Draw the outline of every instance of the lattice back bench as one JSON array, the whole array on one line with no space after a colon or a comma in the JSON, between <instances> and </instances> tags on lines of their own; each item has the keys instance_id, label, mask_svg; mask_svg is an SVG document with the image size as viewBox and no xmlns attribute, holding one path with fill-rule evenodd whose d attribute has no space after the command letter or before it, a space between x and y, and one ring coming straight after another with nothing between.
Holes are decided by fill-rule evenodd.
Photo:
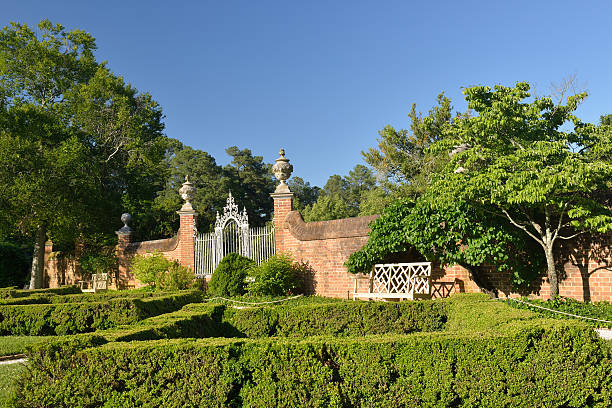
<instances>
[{"instance_id":1,"label":"lattice back bench","mask_svg":"<svg viewBox=\"0 0 612 408\"><path fill-rule=\"evenodd\" d=\"M358 292L358 281L360 278L355 278L353 300L358 298L379 299L383 300L390 299L407 299L412 300L416 298L431 298L431 262L420 262L416 263L375 264L368 278L368 292Z\"/></svg>"}]
</instances>

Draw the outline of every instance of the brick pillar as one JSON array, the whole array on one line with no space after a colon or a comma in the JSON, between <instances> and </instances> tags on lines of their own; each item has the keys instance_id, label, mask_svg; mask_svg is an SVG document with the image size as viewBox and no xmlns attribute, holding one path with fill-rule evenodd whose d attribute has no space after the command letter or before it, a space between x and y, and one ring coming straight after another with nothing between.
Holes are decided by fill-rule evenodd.
<instances>
[{"instance_id":1,"label":"brick pillar","mask_svg":"<svg viewBox=\"0 0 612 408\"><path fill-rule=\"evenodd\" d=\"M193 269L195 268L195 239L194 235L196 230L197 212L192 209L182 209L176 212L180 215L180 227L178 233L178 251L179 263L184 266Z\"/></svg>"},{"instance_id":2,"label":"brick pillar","mask_svg":"<svg viewBox=\"0 0 612 408\"><path fill-rule=\"evenodd\" d=\"M276 253L287 252L288 250L287 242L286 238L289 231L285 229L284 221L286 217L293 209L293 200L294 194L287 189L287 192L277 192L270 194L274 201L274 217L275 243Z\"/></svg>"},{"instance_id":3,"label":"brick pillar","mask_svg":"<svg viewBox=\"0 0 612 408\"><path fill-rule=\"evenodd\" d=\"M133 279L130 273L130 257L128 256L127 249L132 240L132 231L124 231L120 230L116 232L118 239L118 243L116 247L116 252L118 263L118 269L117 276L113 277L111 284L115 289L126 289L134 284Z\"/></svg>"},{"instance_id":4,"label":"brick pillar","mask_svg":"<svg viewBox=\"0 0 612 408\"><path fill-rule=\"evenodd\" d=\"M286 252L290 251L288 239L289 231L285 229L285 218L293 209L293 199L294 195L285 181L290 177L294 167L289 162L290 160L285 157L285 150L281 148L279 153L280 157L276 160L272 170L276 178L280 181L275 190L271 195L274 201L274 218L275 240L275 247L276 253Z\"/></svg>"},{"instance_id":5,"label":"brick pillar","mask_svg":"<svg viewBox=\"0 0 612 408\"><path fill-rule=\"evenodd\" d=\"M118 261L118 268L117 275L112 279L111 286L117 289L126 289L131 286L135 286L135 282L130 272L130 262L131 260L128 251L128 247L132 241L133 232L128 225L131 219L130 213L123 213L120 220L124 223L124 226L116 232L118 239L118 243L116 247L116 253Z\"/></svg>"}]
</instances>

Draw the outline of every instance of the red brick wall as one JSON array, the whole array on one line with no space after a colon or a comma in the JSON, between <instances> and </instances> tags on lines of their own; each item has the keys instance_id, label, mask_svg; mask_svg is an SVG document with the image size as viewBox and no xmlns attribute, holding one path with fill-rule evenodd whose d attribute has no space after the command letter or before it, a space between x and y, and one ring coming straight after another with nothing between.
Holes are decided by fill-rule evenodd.
<instances>
[{"instance_id":1,"label":"red brick wall","mask_svg":"<svg viewBox=\"0 0 612 408\"><path fill-rule=\"evenodd\" d=\"M612 247L609 236L603 236L592 240L584 239L560 246L555 253L559 263L558 267L563 272L559 282L559 295L565 297L570 297L584 301L612 301ZM550 297L550 286L547 278L543 277L533 282L532 287L529 291L520 293L514 292L510 289L510 275L498 272L492 267L488 269L487 277L499 291L499 295L514 297L524 296L546 298ZM450 280L457 279L464 292L477 292L478 288L472 280L468 271L458 265L442 268L437 268L432 275L437 279Z\"/></svg>"},{"instance_id":2,"label":"red brick wall","mask_svg":"<svg viewBox=\"0 0 612 408\"><path fill-rule=\"evenodd\" d=\"M274 202L274 215L276 246L277 253L284 252L289 253L298 261L307 263L311 269L312 275L307 278L307 284L311 292L318 295L348 299L353 290L355 275L348 272L344 263L352 253L358 250L367 242L369 229L368 223L377 217L359 217L350 219L327 221L305 224L298 212L292 211L292 202L293 194L288 194L273 194Z\"/></svg>"},{"instance_id":3,"label":"red brick wall","mask_svg":"<svg viewBox=\"0 0 612 408\"><path fill-rule=\"evenodd\" d=\"M311 290L318 295L343 298L348 298L354 289L355 276L347 271L343 264L352 253L360 249L368 240L369 227L366 225L376 217L362 217L313 223L304 223L300 215L292 207L293 193L271 194L274 199L274 217L277 252L289 252L296 260L307 263L312 268L312 274L309 278ZM559 247L558 258L562 264L564 276L560 279L560 295L581 300L599 301L603 300L612 301L612 261L610 236L597 239L596 243L585 241L575 242L573 246ZM471 278L467 270L457 265L447 266L433 265L432 282L434 289L434 296L446 295L456 292L478 292L479 288ZM499 291L499 296L524 296L548 298L550 289L546 278L542 278L533 283L532 288L528 293L515 293L510 290L510 275L497 272L494 268L488 268L487 278ZM360 281L359 288L364 288L364 282Z\"/></svg>"},{"instance_id":4,"label":"red brick wall","mask_svg":"<svg viewBox=\"0 0 612 408\"><path fill-rule=\"evenodd\" d=\"M149 255L155 253L159 253L168 259L177 261L182 265L194 269L195 263L195 245L194 228L198 214L194 211L179 211L180 219L180 227L176 236L172 238L152 241L136 242L130 242L131 235L118 233L119 241L117 247L117 255L119 262L118 285L119 288L139 287L143 286L134 276L130 271L130 261L136 255Z\"/></svg>"},{"instance_id":5,"label":"red brick wall","mask_svg":"<svg viewBox=\"0 0 612 408\"><path fill-rule=\"evenodd\" d=\"M194 226L196 222L197 213L193 211L179 211L180 219L180 227L176 236L172 238L151 241L131 242L132 233L117 231L118 243L116 247L116 252L118 260L118 269L116 278L111 281L111 288L131 288L143 286L130 271L131 259L136 255L144 255L158 253L171 260L176 260L182 265L194 269L195 258L194 247L195 242L194 233ZM52 252L52 244L48 243L45 248L45 287L58 287L64 285L75 284L81 279L78 269L78 255L62 259Z\"/></svg>"}]
</instances>

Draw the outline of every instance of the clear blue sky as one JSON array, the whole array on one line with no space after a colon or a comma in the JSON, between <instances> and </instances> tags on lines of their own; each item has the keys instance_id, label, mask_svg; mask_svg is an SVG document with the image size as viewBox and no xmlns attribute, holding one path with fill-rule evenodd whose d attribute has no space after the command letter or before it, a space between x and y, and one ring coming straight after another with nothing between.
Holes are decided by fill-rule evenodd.
<instances>
[{"instance_id":1,"label":"clear blue sky","mask_svg":"<svg viewBox=\"0 0 612 408\"><path fill-rule=\"evenodd\" d=\"M142 91L150 92L164 109L167 135L213 155L221 165L229 161L223 150L230 145L247 147L270 163L277 157L279 148L284 146L298 176L322 186L331 174L345 175L356 163L363 163L360 152L376 144L377 133L386 123L398 127L408 127L407 113L414 101L424 113L434 104L437 93L444 91L451 97L456 110L465 110L460 88L471 85L512 85L519 80L535 83L540 91L574 73L591 94L578 113L586 121L597 122L601 114L612 113L612 3L608 1L370 1L144 1L50 1L2 0L0 11L3 26L14 20L32 25L44 18L93 33L97 40L99 60L107 60L110 68Z\"/></svg>"}]
</instances>

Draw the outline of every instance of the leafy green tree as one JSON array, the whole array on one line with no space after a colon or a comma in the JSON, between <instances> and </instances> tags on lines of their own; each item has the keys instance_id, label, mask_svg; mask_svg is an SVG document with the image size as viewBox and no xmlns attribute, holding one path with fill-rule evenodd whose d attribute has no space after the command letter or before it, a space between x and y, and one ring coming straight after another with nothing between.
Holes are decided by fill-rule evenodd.
<instances>
[{"instance_id":1,"label":"leafy green tree","mask_svg":"<svg viewBox=\"0 0 612 408\"><path fill-rule=\"evenodd\" d=\"M390 190L383 186L378 186L369 190L362 191L360 195L359 210L358 216L365 216L381 214L385 207L393 201L393 196Z\"/></svg>"},{"instance_id":2,"label":"leafy green tree","mask_svg":"<svg viewBox=\"0 0 612 408\"><path fill-rule=\"evenodd\" d=\"M321 188L317 186L311 186L309 182L304 181L302 178L294 176L289 180L286 181L290 189L294 194L294 208L298 211L302 212L307 206L312 206L317 200L321 192Z\"/></svg>"},{"instance_id":3,"label":"leafy green tree","mask_svg":"<svg viewBox=\"0 0 612 408\"><path fill-rule=\"evenodd\" d=\"M196 193L192 202L199 214L198 219L198 231L209 231L214 224L217 211L222 210L226 199L224 192L228 189L228 181L224 174L222 167L218 165L213 157L206 152L186 146L180 146L168 160L170 175L163 190L159 192L155 200L154 210L159 211L160 216L159 223L160 233L166 236L175 232L178 226L178 216L176 212L181 206L181 199L178 192L187 175L196 188Z\"/></svg>"},{"instance_id":4,"label":"leafy green tree","mask_svg":"<svg viewBox=\"0 0 612 408\"><path fill-rule=\"evenodd\" d=\"M140 93L121 78L113 75L102 63L88 82L75 87L66 94L66 110L70 118L71 129L77 134L88 150L90 171L89 178L93 179L98 191L88 211L92 225L81 222L81 233L87 235L97 231L102 227L106 227L104 231L112 236L114 227L107 222L101 225L99 220L116 218L119 213L126 211L131 213L135 222L138 226L137 231L141 238L150 238L150 229L156 228L158 224L151 219L153 200L157 191L161 190L169 172L164 160L173 143L163 133L163 114L161 108L148 93Z\"/></svg>"},{"instance_id":5,"label":"leafy green tree","mask_svg":"<svg viewBox=\"0 0 612 408\"><path fill-rule=\"evenodd\" d=\"M152 192L159 188L164 176L162 162L167 146L163 128L161 108L146 94L141 94L114 75L103 65L96 62L93 53L96 47L93 37L81 30L66 31L63 26L42 20L36 33L26 25L14 23L0 31L0 181L0 202L3 206L2 231L19 229L23 235L34 235L31 287L41 287L44 243L48 235L55 240L73 241L77 236L101 231L111 233L115 226L108 222L109 217L116 217L124 207L144 208L152 202Z\"/></svg>"},{"instance_id":6,"label":"leafy green tree","mask_svg":"<svg viewBox=\"0 0 612 408\"><path fill-rule=\"evenodd\" d=\"M41 287L44 244L49 229L64 230L69 225L76 225L76 221L85 210L80 195L90 193L91 189L86 180L87 151L77 137L67 129L64 96L72 88L89 80L97 68L93 53L95 46L93 37L79 30L68 32L60 25L54 25L44 19L39 25L40 37L26 25L14 23L0 31L0 78L1 114L0 143L0 200L8 216L2 218L26 234L34 232L35 238L31 287Z\"/></svg>"},{"instance_id":7,"label":"leafy green tree","mask_svg":"<svg viewBox=\"0 0 612 408\"><path fill-rule=\"evenodd\" d=\"M519 290L527 288L542 268L541 263L520 233L483 208L471 205L465 202L447 202L442 205L434 205L435 197L421 196L416 202L410 199L397 200L384 209L381 215L372 225L368 243L359 251L351 255L347 263L348 270L354 273L369 271L375 263L383 262L396 254L407 252L413 247L429 261L445 264L456 264L468 269L475 283L483 290L491 295L497 295L497 287L488 279L487 266L496 265L499 271L510 273L512 286Z\"/></svg>"},{"instance_id":8,"label":"leafy green tree","mask_svg":"<svg viewBox=\"0 0 612 408\"><path fill-rule=\"evenodd\" d=\"M316 203L311 206L309 206L304 209L302 214L306 222L322 221L346 218L351 217L356 215L348 205L347 201L337 194L332 195L326 195L319 197Z\"/></svg>"},{"instance_id":9,"label":"leafy green tree","mask_svg":"<svg viewBox=\"0 0 612 408\"><path fill-rule=\"evenodd\" d=\"M250 224L254 226L261 226L271 219L273 209L273 205L270 195L274 190L276 185L274 177L271 170L271 165L263 162L263 156L253 156L250 149L246 149L240 150L237 146L232 146L226 149L226 153L232 157L232 162L224 167L224 171L225 175L228 179L228 184L229 188L239 204L246 207Z\"/></svg>"},{"instance_id":10,"label":"leafy green tree","mask_svg":"<svg viewBox=\"0 0 612 408\"><path fill-rule=\"evenodd\" d=\"M546 262L552 297L558 295L558 279L554 249L558 240L569 240L588 231L606 232L612 230L612 216L610 209L596 196L599 191L609 191L612 174L612 163L602 158L602 152L610 152L610 132L608 127L598 127L581 122L573 113L587 94L580 94L568 97L565 106L547 97L540 97L530 100L528 83L518 83L514 88L496 86L492 89L481 86L464 89L469 108L477 114L458 118L444 130L445 137L430 148L435 152L451 153L449 164L430 189L438 194L438 203L461 201L483 205L496 216L505 220L528 238L537 243Z\"/></svg>"},{"instance_id":11,"label":"leafy green tree","mask_svg":"<svg viewBox=\"0 0 612 408\"><path fill-rule=\"evenodd\" d=\"M427 148L444 137L443 129L452 121L452 111L451 100L442 93L437 96L437 106L431 109L425 117L416 111L416 104L412 104L412 109L408 116L411 122L410 129L396 129L389 125L385 126L379 133L378 146L362 153L365 161L377 171L395 190L399 189L398 196L407 196L416 197L430 185L432 176L440 168L440 161L437 156L425 153Z\"/></svg>"},{"instance_id":12,"label":"leafy green tree","mask_svg":"<svg viewBox=\"0 0 612 408\"><path fill-rule=\"evenodd\" d=\"M376 180L372 172L368 167L358 164L350 171L348 176L344 177L337 175L330 176L324 187L320 192L318 199L314 204L305 207L303 211L302 210L305 221L316 221L329 220L352 217L359 215L361 202L369 194L367 193L376 188Z\"/></svg>"}]
</instances>

